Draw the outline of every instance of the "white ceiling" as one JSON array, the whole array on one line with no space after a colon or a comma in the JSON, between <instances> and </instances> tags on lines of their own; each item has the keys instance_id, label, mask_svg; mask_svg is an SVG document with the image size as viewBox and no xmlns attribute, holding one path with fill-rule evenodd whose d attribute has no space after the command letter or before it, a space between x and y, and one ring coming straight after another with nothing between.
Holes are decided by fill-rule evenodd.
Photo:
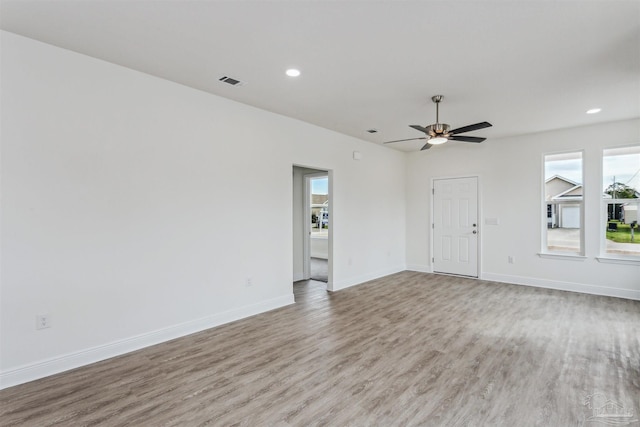
<instances>
[{"instance_id":1,"label":"white ceiling","mask_svg":"<svg viewBox=\"0 0 640 427\"><path fill-rule=\"evenodd\" d=\"M495 126L468 134L495 138L640 116L640 1L176 1L27 1L1 0L1 24L2 29L85 54L376 143L385 141L423 136L407 125L435 123L435 109L429 98L437 93L445 95L439 120L456 127L487 120ZM247 82L243 87L234 87L217 80L225 75ZM396 149L413 150L423 145L421 141L393 144ZM292 80L283 73L289 67L299 68L303 75ZM591 107L603 108L600 114L588 115L584 112ZM378 134L365 133L370 128L378 129Z\"/></svg>"}]
</instances>

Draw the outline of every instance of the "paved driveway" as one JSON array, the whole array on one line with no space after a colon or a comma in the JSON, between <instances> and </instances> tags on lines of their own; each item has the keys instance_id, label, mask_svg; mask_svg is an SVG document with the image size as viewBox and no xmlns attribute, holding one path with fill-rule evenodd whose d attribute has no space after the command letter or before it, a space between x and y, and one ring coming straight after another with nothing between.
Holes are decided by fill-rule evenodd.
<instances>
[{"instance_id":1,"label":"paved driveway","mask_svg":"<svg viewBox=\"0 0 640 427\"><path fill-rule=\"evenodd\" d=\"M580 233L579 229L572 229L556 228L554 229L547 229L547 242L550 249L564 251L579 251L579 237ZM606 250L608 253L622 255L633 255L640 256L640 243L634 244L632 243L618 243L608 240L606 242ZM638 232L636 238L640 242L640 232Z\"/></svg>"}]
</instances>

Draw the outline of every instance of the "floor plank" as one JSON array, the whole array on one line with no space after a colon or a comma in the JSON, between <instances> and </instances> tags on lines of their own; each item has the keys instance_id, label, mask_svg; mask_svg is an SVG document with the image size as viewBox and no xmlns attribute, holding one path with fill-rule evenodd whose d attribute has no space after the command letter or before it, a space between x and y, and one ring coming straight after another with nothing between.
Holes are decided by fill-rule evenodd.
<instances>
[{"instance_id":1,"label":"floor plank","mask_svg":"<svg viewBox=\"0 0 640 427\"><path fill-rule=\"evenodd\" d=\"M0 391L0 426L105 425L201 426L208 425L244 425L305 426L309 425L544 426L594 425L594 409L608 400L619 405L618 421L640 426L640 302L430 274L403 272L335 293L326 292L324 283L309 281L295 283L296 304L82 368Z\"/></svg>"}]
</instances>

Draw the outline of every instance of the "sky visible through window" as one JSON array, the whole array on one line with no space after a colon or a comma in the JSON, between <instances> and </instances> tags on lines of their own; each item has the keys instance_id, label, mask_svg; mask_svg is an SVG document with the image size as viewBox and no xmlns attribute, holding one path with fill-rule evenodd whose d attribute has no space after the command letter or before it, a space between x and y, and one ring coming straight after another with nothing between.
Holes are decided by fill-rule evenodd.
<instances>
[{"instance_id":1,"label":"sky visible through window","mask_svg":"<svg viewBox=\"0 0 640 427\"><path fill-rule=\"evenodd\" d=\"M574 152L572 153L567 153L547 155L545 157L545 180L546 180L556 175L570 180L578 184L582 184L582 152Z\"/></svg>"},{"instance_id":2,"label":"sky visible through window","mask_svg":"<svg viewBox=\"0 0 640 427\"><path fill-rule=\"evenodd\" d=\"M640 191L640 147L632 152L615 152L618 150L605 150L603 161L603 189L605 189L615 182L624 184L639 191Z\"/></svg>"},{"instance_id":3,"label":"sky visible through window","mask_svg":"<svg viewBox=\"0 0 640 427\"><path fill-rule=\"evenodd\" d=\"M311 179L312 194L321 194L325 195L328 194L328 177L325 177L321 178Z\"/></svg>"},{"instance_id":4,"label":"sky visible through window","mask_svg":"<svg viewBox=\"0 0 640 427\"><path fill-rule=\"evenodd\" d=\"M567 159L569 160L545 161L545 180L557 175L571 180L581 185L582 175L582 159Z\"/></svg>"}]
</instances>

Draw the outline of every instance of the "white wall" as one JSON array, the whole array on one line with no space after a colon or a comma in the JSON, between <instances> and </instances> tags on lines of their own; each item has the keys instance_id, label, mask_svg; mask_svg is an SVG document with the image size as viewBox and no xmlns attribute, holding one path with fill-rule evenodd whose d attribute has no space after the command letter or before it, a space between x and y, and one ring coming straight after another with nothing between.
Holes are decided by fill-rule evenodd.
<instances>
[{"instance_id":1,"label":"white wall","mask_svg":"<svg viewBox=\"0 0 640 427\"><path fill-rule=\"evenodd\" d=\"M405 268L405 237L404 154L379 146L25 38L2 31L1 232L0 387L5 387L273 308L292 303L292 164L316 165L333 171L334 290ZM35 315L51 313L53 328L35 331ZM365 215L375 205L380 214L376 222ZM354 149L363 152L363 161L351 160ZM246 277L252 277L253 286L245 287Z\"/></svg>"},{"instance_id":2,"label":"white wall","mask_svg":"<svg viewBox=\"0 0 640 427\"><path fill-rule=\"evenodd\" d=\"M488 140L482 144L452 144L409 155L407 170L407 263L409 268L421 271L431 271L430 236L430 187L432 178L469 175L479 175L481 182L481 278L493 280L640 299L640 266L602 263L595 259L600 255L600 238L605 229L600 204L602 195L601 158L603 148L640 143L640 119L624 121L497 140ZM585 226L586 260L576 261L540 258L537 254L541 248L541 205L543 185L543 154L547 153L584 149L585 179ZM484 225L484 218L499 218L499 225ZM507 263L508 256L515 256L515 264Z\"/></svg>"}]
</instances>

